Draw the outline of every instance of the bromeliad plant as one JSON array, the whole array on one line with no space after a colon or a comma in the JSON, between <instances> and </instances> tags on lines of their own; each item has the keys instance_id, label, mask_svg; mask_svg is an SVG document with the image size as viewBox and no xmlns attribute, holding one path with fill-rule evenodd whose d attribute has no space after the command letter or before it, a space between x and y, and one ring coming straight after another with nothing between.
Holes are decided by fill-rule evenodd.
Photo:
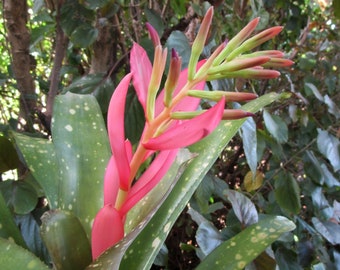
<instances>
[{"instance_id":1,"label":"bromeliad plant","mask_svg":"<svg viewBox=\"0 0 340 270\"><path fill-rule=\"evenodd\" d=\"M108 130L112 154L106 170L104 182L104 205L95 218L92 231L92 252L94 260L104 251L124 238L124 221L129 210L152 190L156 186L166 173L175 159L179 149L195 143L207 136L217 127L221 120L237 119L254 115L253 113L242 110L226 109L226 102L237 101L248 101L256 98L256 94L250 93L229 92L221 91L204 91L206 81L224 78L241 78L268 79L275 78L281 75L278 71L266 68L290 66L293 62L283 58L283 53L279 51L260 51L253 53L248 52L268 40L274 37L283 29L279 26L268 29L250 38L258 23L259 17L253 20L236 36L231 40L218 46L209 58L204 60L198 61L207 40L213 15L213 8L210 8L204 18L197 36L192 46L192 52L188 68L181 71L181 58L176 51L172 48L169 71L163 90L159 93L167 59L167 49L162 48L159 37L155 29L148 23L147 27L154 45L154 59L152 65L145 50L135 42L131 51L130 60L131 72L124 77L114 92L109 106L108 117ZM129 141L125 139L124 128L124 117L126 97L131 80L145 114L145 126L139 143L134 151ZM217 102L214 106L207 110L198 110L201 98ZM151 163L147 169L141 173L140 168L147 159L152 159Z\"/></svg>"},{"instance_id":2,"label":"bromeliad plant","mask_svg":"<svg viewBox=\"0 0 340 270\"><path fill-rule=\"evenodd\" d=\"M218 46L208 59L199 60L208 37L214 9L210 7L205 16L193 45L188 68L182 71L181 56L172 48L168 75L161 91L167 57L167 49L163 49L155 29L149 23L147 27L154 45L154 59L152 65L143 47L134 43L130 55L131 72L122 79L111 98L107 122L109 146L98 106L93 97L67 94L56 99L52 129L52 141L29 138L19 134L15 135L16 142L33 174L44 190L51 210L44 215L41 233L56 269L84 269L91 261L91 250L94 261L87 269L118 269L121 264L123 269L149 269L161 245L179 213L184 208L193 192L227 143L242 125L243 120L235 120L249 116L278 98L277 93L258 98L254 93L246 93L204 90L206 81L228 78L269 79L278 77L281 73L270 68L290 66L293 62L283 58L283 53L277 50L250 52L254 48L274 37L283 29L279 26L270 28L250 37L259 22L259 17L253 20L231 40ZM261 221L223 244L206 262L218 261L222 267L215 269L230 269L219 259L221 254L237 254L244 246L245 240L252 237L251 250L242 258L228 258L228 262L234 261L231 269L242 269L283 233L294 229L294 224L285 218L272 217ZM139 143L134 146L126 139L124 131L124 118L126 97L131 81L144 110L145 124ZM182 154L180 149L191 145L190 149L196 156L191 161L175 163ZM240 109L226 109L226 102L251 101ZM150 199L152 207L142 218L129 216L135 208L140 212L149 206ZM20 253L12 244L0 241L0 258L5 257L1 252L13 249ZM201 98L216 103L208 110L200 110ZM157 202L149 198L154 191L160 194ZM0 216L7 214L0 197ZM34 261L34 269L43 269L38 262ZM29 254L23 263L31 263L32 258ZM130 255L134 258L125 266ZM170 177L170 184L162 185ZM261 237L258 244L255 235ZM16 234L15 238L17 243L20 237ZM100 179L104 174L104 184ZM91 238L91 248L87 239ZM88 132L84 137L82 132ZM221 120L234 120L230 122Z\"/></svg>"}]
</instances>

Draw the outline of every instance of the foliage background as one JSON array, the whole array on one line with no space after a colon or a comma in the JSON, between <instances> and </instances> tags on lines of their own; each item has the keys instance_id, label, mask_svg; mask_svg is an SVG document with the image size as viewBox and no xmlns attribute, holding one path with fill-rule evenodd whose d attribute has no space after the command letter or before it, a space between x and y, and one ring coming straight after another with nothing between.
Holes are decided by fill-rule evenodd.
<instances>
[{"instance_id":1,"label":"foliage background","mask_svg":"<svg viewBox=\"0 0 340 270\"><path fill-rule=\"evenodd\" d=\"M285 27L281 34L266 46L284 51L295 63L292 69L282 71L281 79L268 81L228 80L210 83L211 89L255 91L259 96L272 91L290 93L290 97L272 105L247 122L239 134L223 152L193 196L189 204L220 231L224 240L238 233L245 225L237 219L233 201L227 200L221 190L237 190L252 202L259 213L286 216L295 222L297 230L276 242L272 248L262 255L262 260L267 262L264 269L273 269L276 262L281 269L339 269L340 261L340 181L340 159L339 154L340 120L339 70L340 66L339 35L339 2L303 0L291 1L278 0L220 1L126 1L122 0L82 1L71 0L63 1L14 1L4 0L1 11L0 38L0 82L1 90L0 147L1 191L27 238L30 248L43 259L47 256L36 238L28 236L35 230L44 207L43 194L17 152L9 131L16 130L41 138L49 138L53 101L56 95L68 92L94 95L100 104L102 113L106 114L109 99L115 87L129 68L128 54L133 41L139 42L148 50L152 47L143 26L147 20L157 29L164 44L170 48L175 47L183 58L184 65L188 61L190 44L194 37L201 18L210 4L216 7L211 36L204 53L208 55L215 45L233 36L253 17L262 17L258 30L275 25L281 25ZM210 238L205 238L194 214L185 211L177 221L156 264L173 269L192 269L198 264L204 243L212 242ZM134 93L130 91L127 112L126 134L132 142L137 142L142 129L143 114ZM248 200L244 200L240 206L247 207ZM253 264L250 269L255 269L260 265ZM10 21L20 15L21 20Z\"/></svg>"}]
</instances>

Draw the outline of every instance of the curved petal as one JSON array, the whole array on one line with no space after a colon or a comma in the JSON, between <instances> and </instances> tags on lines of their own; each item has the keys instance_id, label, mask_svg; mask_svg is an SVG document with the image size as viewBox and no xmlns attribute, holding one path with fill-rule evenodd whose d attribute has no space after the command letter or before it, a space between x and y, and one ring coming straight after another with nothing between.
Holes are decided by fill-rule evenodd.
<instances>
[{"instance_id":1,"label":"curved petal","mask_svg":"<svg viewBox=\"0 0 340 270\"><path fill-rule=\"evenodd\" d=\"M111 156L106 169L104 177L104 205L110 204L114 205L116 201L117 196L120 184L119 176L115 157Z\"/></svg>"},{"instance_id":2,"label":"curved petal","mask_svg":"<svg viewBox=\"0 0 340 270\"><path fill-rule=\"evenodd\" d=\"M174 161L177 155L178 149L168 151L161 151L149 167L132 187L124 204L120 210L121 215L125 216L128 211L137 203L150 191L155 187L167 172Z\"/></svg>"},{"instance_id":3,"label":"curved petal","mask_svg":"<svg viewBox=\"0 0 340 270\"><path fill-rule=\"evenodd\" d=\"M124 77L115 90L111 98L109 106L107 119L108 125L108 130L110 143L112 152L116 159L117 168L119 173L120 184L122 189L127 190L129 185L128 186L128 182L130 171L129 163L128 159L127 152L125 145L124 118L126 98L127 93L129 85L131 80L132 74L130 73Z\"/></svg>"},{"instance_id":4,"label":"curved petal","mask_svg":"<svg viewBox=\"0 0 340 270\"><path fill-rule=\"evenodd\" d=\"M186 97L174 107L173 111L191 111L196 110L200 102L200 99L191 97ZM183 87L184 87L187 82L188 76L188 69L183 69L185 70L182 70L179 77L177 86L173 94L174 97ZM156 116L163 110L164 106L163 102L164 98L164 89L163 89L158 96L156 101L155 110L155 114ZM203 90L205 85L205 81L202 81L193 87L196 90ZM199 69L206 61L207 60L203 60L197 63L197 69Z\"/></svg>"},{"instance_id":5,"label":"curved petal","mask_svg":"<svg viewBox=\"0 0 340 270\"><path fill-rule=\"evenodd\" d=\"M91 240L92 244L92 256L94 260L101 255L105 250L114 245L121 240L124 236L124 225L121 217L118 211L110 204L106 205L100 210L95 218L92 230L92 236Z\"/></svg>"},{"instance_id":6,"label":"curved petal","mask_svg":"<svg viewBox=\"0 0 340 270\"><path fill-rule=\"evenodd\" d=\"M146 103L148 88L150 81L152 70L152 65L145 50L138 43L134 43L131 51L130 58L130 69L133 76L133 85L136 91L138 99L142 106L145 112L146 107Z\"/></svg>"},{"instance_id":7,"label":"curved petal","mask_svg":"<svg viewBox=\"0 0 340 270\"><path fill-rule=\"evenodd\" d=\"M209 134L214 130L221 120L223 115L225 100L223 97L216 105L207 111L199 115L192 119L183 121L176 125L174 125L162 134L157 137L151 139L143 144L145 148L153 150L166 150L184 147L192 144L198 141L203 138Z\"/></svg>"}]
</instances>

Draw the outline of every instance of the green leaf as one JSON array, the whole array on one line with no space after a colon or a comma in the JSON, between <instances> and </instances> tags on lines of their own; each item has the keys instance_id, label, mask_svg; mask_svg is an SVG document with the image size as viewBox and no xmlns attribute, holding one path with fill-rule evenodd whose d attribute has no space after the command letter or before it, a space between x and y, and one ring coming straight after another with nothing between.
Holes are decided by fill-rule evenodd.
<instances>
[{"instance_id":1,"label":"green leaf","mask_svg":"<svg viewBox=\"0 0 340 270\"><path fill-rule=\"evenodd\" d=\"M296 214L300 211L301 207L300 196L300 189L297 182L293 176L289 173L285 171L278 173L278 174L275 179L275 197L277 201L281 208L285 209L292 213Z\"/></svg>"},{"instance_id":2,"label":"green leaf","mask_svg":"<svg viewBox=\"0 0 340 270\"><path fill-rule=\"evenodd\" d=\"M40 214L36 217L33 215L40 210L36 210L28 214L22 215L16 215L15 219L17 226L18 226L27 246L28 251L29 250L47 264L50 264L51 261L47 250L45 245L42 240L40 233L40 227L38 223L40 220Z\"/></svg>"},{"instance_id":3,"label":"green leaf","mask_svg":"<svg viewBox=\"0 0 340 270\"><path fill-rule=\"evenodd\" d=\"M209 254L218 246L222 243L224 239L222 235L218 230L211 222L206 219L199 213L192 208L189 208L187 212L195 222L199 225L195 236L198 246L199 244L200 251L198 254L200 259L202 260Z\"/></svg>"},{"instance_id":4,"label":"green leaf","mask_svg":"<svg viewBox=\"0 0 340 270\"><path fill-rule=\"evenodd\" d=\"M180 31L173 31L170 35L166 43L166 46L170 52L172 48L175 48L179 55L181 55L182 59L182 67L183 69L187 67L188 65L191 53L191 48L188 42L188 40L184 33Z\"/></svg>"},{"instance_id":5,"label":"green leaf","mask_svg":"<svg viewBox=\"0 0 340 270\"><path fill-rule=\"evenodd\" d=\"M130 140L132 144L138 143L144 128L145 119L144 115L144 111L143 108L139 102L135 91L128 91L125 108L125 136Z\"/></svg>"},{"instance_id":6,"label":"green leaf","mask_svg":"<svg viewBox=\"0 0 340 270\"><path fill-rule=\"evenodd\" d=\"M255 206L251 201L251 200L241 193L237 191L233 190L225 190L224 193L225 195L232 205L234 212L238 219L243 225L248 226L257 222L258 222L258 214Z\"/></svg>"},{"instance_id":7,"label":"green leaf","mask_svg":"<svg viewBox=\"0 0 340 270\"><path fill-rule=\"evenodd\" d=\"M95 12L92 10L85 8L85 6L81 5L78 0L68 0L62 5L61 10L61 15L60 13L61 21L61 25L64 32L70 37L75 30L75 29L85 24L90 25L93 20L94 22L95 16Z\"/></svg>"},{"instance_id":8,"label":"green leaf","mask_svg":"<svg viewBox=\"0 0 340 270\"><path fill-rule=\"evenodd\" d=\"M0 239L2 238L14 240L17 244L25 248L27 247L25 242L21 234L19 229L16 224L10 211L7 206L5 201L0 191ZM1 256L0 259L1 261Z\"/></svg>"},{"instance_id":9,"label":"green leaf","mask_svg":"<svg viewBox=\"0 0 340 270\"><path fill-rule=\"evenodd\" d=\"M171 228L202 180L209 170L217 158L228 143L237 132L245 120L226 121L222 122L214 132L204 139L190 147L190 151L199 155L189 163L188 167L178 181L171 193L153 217L149 223L127 251L121 265L121 269L149 269L156 256L167 236ZM254 113L267 105L281 97L275 93L270 93L250 102L241 108Z\"/></svg>"},{"instance_id":10,"label":"green leaf","mask_svg":"<svg viewBox=\"0 0 340 270\"><path fill-rule=\"evenodd\" d=\"M326 131L319 129L317 129L318 133L317 140L317 145L319 150L330 162L333 167L334 171L336 171L340 170L340 162L339 147L340 143L338 138L335 137Z\"/></svg>"},{"instance_id":11,"label":"green leaf","mask_svg":"<svg viewBox=\"0 0 340 270\"><path fill-rule=\"evenodd\" d=\"M288 138L288 129L286 124L280 117L276 115L272 115L266 110L264 110L263 115L265 125L270 134L280 143L284 143L287 142Z\"/></svg>"},{"instance_id":12,"label":"green leaf","mask_svg":"<svg viewBox=\"0 0 340 270\"><path fill-rule=\"evenodd\" d=\"M336 223L329 221L320 221L318 218L314 217L312 218L312 222L316 230L328 241L333 245L335 245L340 244L340 225Z\"/></svg>"},{"instance_id":13,"label":"green leaf","mask_svg":"<svg viewBox=\"0 0 340 270\"><path fill-rule=\"evenodd\" d=\"M97 28L96 28L89 24L82 24L73 31L70 37L71 41L76 45L80 47L85 48L93 44L94 42L97 38L99 33Z\"/></svg>"},{"instance_id":14,"label":"green leaf","mask_svg":"<svg viewBox=\"0 0 340 270\"><path fill-rule=\"evenodd\" d=\"M34 254L23 248L17 245L11 241L0 238L0 269L5 270L11 270L15 269L26 270L32 269L37 270L48 270L49 268L38 259Z\"/></svg>"},{"instance_id":15,"label":"green leaf","mask_svg":"<svg viewBox=\"0 0 340 270\"><path fill-rule=\"evenodd\" d=\"M105 126L98 103L94 97L90 95L79 95L68 93L67 94L56 97L54 108L54 119L52 127L52 136L59 163L59 171L62 177L59 188L59 208L71 211L80 219L88 235L90 235L92 222L95 216L103 204L103 179L106 166L111 154L108 138Z\"/></svg>"},{"instance_id":16,"label":"green leaf","mask_svg":"<svg viewBox=\"0 0 340 270\"><path fill-rule=\"evenodd\" d=\"M293 230L295 227L294 223L284 217L276 216L269 216L250 226L229 240L222 244L206 257L196 269L199 270L203 269L230 270L244 269L244 267L252 261L284 233Z\"/></svg>"},{"instance_id":17,"label":"green leaf","mask_svg":"<svg viewBox=\"0 0 340 270\"><path fill-rule=\"evenodd\" d=\"M58 168L58 161L54 147L51 141L44 139L31 137L18 133L13 133L16 143L18 147L22 153L25 160L31 172L37 181L41 186L45 192L47 200L48 200L50 207L55 208L58 204L58 183L61 181Z\"/></svg>"},{"instance_id":18,"label":"green leaf","mask_svg":"<svg viewBox=\"0 0 340 270\"><path fill-rule=\"evenodd\" d=\"M280 270L301 270L303 269L299 264L297 257L297 255L293 250L289 250L285 248L278 248L275 253L275 257Z\"/></svg>"},{"instance_id":19,"label":"green leaf","mask_svg":"<svg viewBox=\"0 0 340 270\"><path fill-rule=\"evenodd\" d=\"M99 106L95 98L90 95L82 95L67 93L68 94L58 96L55 101L54 108L52 126L52 137L53 141L28 137L20 134L15 134L16 140L32 173L35 178L43 188L52 208L58 207L73 212L80 220L86 231L88 236L90 235L92 222L99 209L102 207L103 199L102 193L104 172L108 161L111 155L106 129Z\"/></svg>"},{"instance_id":20,"label":"green leaf","mask_svg":"<svg viewBox=\"0 0 340 270\"><path fill-rule=\"evenodd\" d=\"M162 19L163 18L161 18L159 13L158 13L153 9L146 8L144 9L145 13L145 17L146 15L147 20L155 29L160 37L162 36L165 27Z\"/></svg>"},{"instance_id":21,"label":"green leaf","mask_svg":"<svg viewBox=\"0 0 340 270\"><path fill-rule=\"evenodd\" d=\"M309 90L313 92L314 96L319 100L323 102L324 100L324 98L319 91L315 85L311 83L305 83L305 87L309 89Z\"/></svg>"},{"instance_id":22,"label":"green leaf","mask_svg":"<svg viewBox=\"0 0 340 270\"><path fill-rule=\"evenodd\" d=\"M243 146L248 165L253 175L256 175L257 163L257 141L256 124L253 118L248 118L242 126L241 129L242 138Z\"/></svg>"},{"instance_id":23,"label":"green leaf","mask_svg":"<svg viewBox=\"0 0 340 270\"><path fill-rule=\"evenodd\" d=\"M96 98L100 106L103 113L107 113L108 107L112 94L114 90L114 86L110 78L103 74L100 73L96 74L90 74L81 77L75 80L67 87L61 92L64 94L70 92L78 94L93 94Z\"/></svg>"},{"instance_id":24,"label":"green leaf","mask_svg":"<svg viewBox=\"0 0 340 270\"><path fill-rule=\"evenodd\" d=\"M19 159L16 151L14 147L11 142L5 137L0 135L0 174L9 170L15 169L18 167L19 163Z\"/></svg>"},{"instance_id":25,"label":"green leaf","mask_svg":"<svg viewBox=\"0 0 340 270\"><path fill-rule=\"evenodd\" d=\"M91 252L91 248L84 229L81 224L78 218L69 212L57 210L52 210L45 213L42 217L41 235L52 259L54 267L58 270L82 270L92 261Z\"/></svg>"},{"instance_id":26,"label":"green leaf","mask_svg":"<svg viewBox=\"0 0 340 270\"><path fill-rule=\"evenodd\" d=\"M36 207L38 200L38 196L36 190L29 184L24 181L20 180L18 181L8 180L0 183L0 189L10 209L11 209L17 214L26 214L32 211Z\"/></svg>"}]
</instances>

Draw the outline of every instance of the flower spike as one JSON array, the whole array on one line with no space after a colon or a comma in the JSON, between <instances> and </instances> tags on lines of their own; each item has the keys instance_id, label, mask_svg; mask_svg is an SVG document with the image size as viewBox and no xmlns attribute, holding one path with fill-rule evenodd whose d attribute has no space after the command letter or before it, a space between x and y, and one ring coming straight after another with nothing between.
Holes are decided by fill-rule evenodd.
<instances>
[{"instance_id":1,"label":"flower spike","mask_svg":"<svg viewBox=\"0 0 340 270\"><path fill-rule=\"evenodd\" d=\"M203 19L198 33L194 41L192 46L192 50L188 66L188 80L192 80L194 78L195 70L196 72L196 67L199 57L203 50L209 31L212 20L214 10L213 7L210 7L205 15Z\"/></svg>"}]
</instances>

